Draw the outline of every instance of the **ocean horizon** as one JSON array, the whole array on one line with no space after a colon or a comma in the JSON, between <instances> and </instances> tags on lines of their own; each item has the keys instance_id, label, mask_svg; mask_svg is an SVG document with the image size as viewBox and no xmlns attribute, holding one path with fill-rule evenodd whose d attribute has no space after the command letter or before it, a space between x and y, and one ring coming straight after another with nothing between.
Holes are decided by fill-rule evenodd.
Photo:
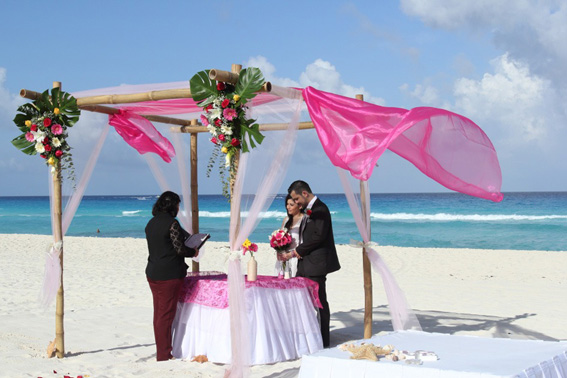
<instances>
[{"instance_id":1,"label":"ocean horizon","mask_svg":"<svg viewBox=\"0 0 567 378\"><path fill-rule=\"evenodd\" d=\"M380 245L389 245L406 247L497 249L567 251L567 192L504 192L504 201L497 203L457 193L371 193L371 222L372 240ZM144 228L151 216L151 210L157 195L93 195L85 196L66 235L73 236L145 238ZM49 196L13 196L0 198L0 234L51 234ZM222 195L199 195L199 232L211 233L211 241L227 242L230 216L230 205ZM336 244L347 244L361 239L343 193L333 194L318 194L319 198L326 203L331 212ZM286 215L284 204L285 195L280 194L275 199L255 230L249 237L252 242L266 243L271 232L280 227L283 219ZM245 204L241 217L246 218Z\"/></svg>"}]
</instances>

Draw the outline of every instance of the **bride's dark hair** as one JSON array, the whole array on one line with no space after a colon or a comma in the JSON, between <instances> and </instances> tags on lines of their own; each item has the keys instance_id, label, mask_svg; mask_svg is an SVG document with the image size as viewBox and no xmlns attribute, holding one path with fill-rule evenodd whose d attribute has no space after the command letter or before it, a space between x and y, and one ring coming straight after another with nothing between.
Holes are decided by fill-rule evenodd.
<instances>
[{"instance_id":1,"label":"bride's dark hair","mask_svg":"<svg viewBox=\"0 0 567 378\"><path fill-rule=\"evenodd\" d=\"M285 206L288 219L284 226L288 231L289 231L291 227L293 224L293 218L287 210L287 204L288 200L293 200L290 194L286 194L288 195L285 197L284 207ZM301 208L300 208L300 212L303 213L305 209Z\"/></svg>"}]
</instances>

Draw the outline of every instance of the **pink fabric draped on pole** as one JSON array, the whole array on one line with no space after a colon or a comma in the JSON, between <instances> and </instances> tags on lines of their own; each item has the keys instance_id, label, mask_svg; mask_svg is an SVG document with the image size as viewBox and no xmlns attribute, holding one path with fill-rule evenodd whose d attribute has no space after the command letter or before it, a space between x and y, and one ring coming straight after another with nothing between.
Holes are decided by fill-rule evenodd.
<instances>
[{"instance_id":1,"label":"pink fabric draped on pole","mask_svg":"<svg viewBox=\"0 0 567 378\"><path fill-rule=\"evenodd\" d=\"M157 131L151 122L142 116L132 113L128 111L120 110L119 114L109 115L109 124L115 127L116 130L128 144L137 150L141 154L149 152L153 152L159 155L164 161L169 162L175 155L175 151L171 143Z\"/></svg>"},{"instance_id":2,"label":"pink fabric draped on pole","mask_svg":"<svg viewBox=\"0 0 567 378\"><path fill-rule=\"evenodd\" d=\"M466 194L499 202L503 197L500 192L502 177L496 152L488 137L479 127L466 117L441 109L425 107L414 108L410 110L384 107L307 87L303 91L303 96L323 147L332 163L336 166L350 171L352 176L361 180L368 180L377 161L387 148L408 160L426 175L448 188Z\"/></svg>"}]
</instances>

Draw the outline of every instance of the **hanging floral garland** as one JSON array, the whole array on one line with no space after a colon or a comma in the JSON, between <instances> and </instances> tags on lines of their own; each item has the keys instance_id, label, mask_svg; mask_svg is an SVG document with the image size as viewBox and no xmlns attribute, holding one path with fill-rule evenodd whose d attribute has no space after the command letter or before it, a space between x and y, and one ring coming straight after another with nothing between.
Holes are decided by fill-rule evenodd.
<instances>
[{"instance_id":1,"label":"hanging floral garland","mask_svg":"<svg viewBox=\"0 0 567 378\"><path fill-rule=\"evenodd\" d=\"M45 159L47 165L51 167L51 172L55 175L59 168L67 170L67 177L74 182L74 170L70 151L71 149L67 141L68 135L67 128L73 126L79 119L80 113L74 97L58 88L53 88L50 95L48 90L42 93L41 97L31 103L27 103L17 108L18 113L13 121L22 133L11 141L14 146L26 154L31 155L39 154L41 158Z\"/></svg>"},{"instance_id":2,"label":"hanging floral garland","mask_svg":"<svg viewBox=\"0 0 567 378\"><path fill-rule=\"evenodd\" d=\"M190 86L192 97L204 110L200 118L202 124L207 127L212 136L210 140L215 146L207 168L207 177L209 177L216 160L218 164L219 171L223 185L223 195L230 199L230 178L234 179L236 173L235 158L235 153L240 150L247 152L261 143L264 137L259 130L259 126L254 119L247 118L246 113L247 108L246 102L254 98L264 83L264 79L260 69L253 67L244 69L240 72L238 81L235 85L228 83L214 81L209 78L209 70L199 72L190 79Z\"/></svg>"}]
</instances>

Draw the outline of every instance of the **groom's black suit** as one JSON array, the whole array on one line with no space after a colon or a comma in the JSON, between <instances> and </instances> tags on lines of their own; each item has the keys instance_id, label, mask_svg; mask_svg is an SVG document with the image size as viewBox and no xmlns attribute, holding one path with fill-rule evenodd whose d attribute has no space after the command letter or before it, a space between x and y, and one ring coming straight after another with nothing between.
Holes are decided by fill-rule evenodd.
<instances>
[{"instance_id":1,"label":"groom's black suit","mask_svg":"<svg viewBox=\"0 0 567 378\"><path fill-rule=\"evenodd\" d=\"M317 198L311 208L311 214L306 216L300 226L300 237L301 243L295 250L301 257L298 262L297 275L309 278L319 284L319 298L323 307L320 311L321 331L324 347L328 347L330 342L329 338L330 328L330 311L326 296L326 275L340 269L340 266L334 241L331 217L328 207L321 201Z\"/></svg>"}]
</instances>

